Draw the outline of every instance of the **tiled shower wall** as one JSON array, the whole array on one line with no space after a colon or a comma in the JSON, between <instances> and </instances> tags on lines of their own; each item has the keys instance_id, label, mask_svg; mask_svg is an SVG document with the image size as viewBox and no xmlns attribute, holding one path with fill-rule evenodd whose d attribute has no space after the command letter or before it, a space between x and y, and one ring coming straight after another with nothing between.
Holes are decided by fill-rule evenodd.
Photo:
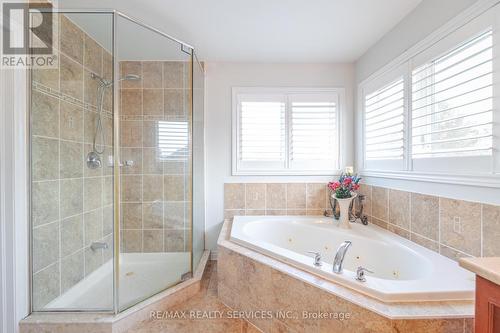
<instances>
[{"instance_id":1,"label":"tiled shower wall","mask_svg":"<svg viewBox=\"0 0 500 333\"><path fill-rule=\"evenodd\" d=\"M500 256L500 206L496 206L401 191L367 185L362 185L359 192L366 195L364 213L368 215L369 221L410 240L453 259L465 256ZM330 209L329 200L329 191L324 183L225 183L224 188L224 200L225 218L231 218L236 215L323 215L324 209Z\"/></svg>"},{"instance_id":2,"label":"tiled shower wall","mask_svg":"<svg viewBox=\"0 0 500 333\"><path fill-rule=\"evenodd\" d=\"M460 257L473 256L500 256L500 207L481 203L464 201L367 185L363 185L359 191L367 196L366 211L371 222L387 229L430 249L455 260Z\"/></svg>"},{"instance_id":3,"label":"tiled shower wall","mask_svg":"<svg viewBox=\"0 0 500 333\"><path fill-rule=\"evenodd\" d=\"M63 15L59 15L59 37L53 51L59 57L59 67L52 69L38 69L32 71L31 132L32 166L33 288L33 306L36 311L40 309L90 274L112 256L113 198L113 179L111 166L92 170L86 167L85 160L87 153L91 151L97 116L96 108L97 82L90 78L91 71L110 80L112 76L112 56L91 38ZM106 135L105 156L112 155L112 133L111 93L107 92L105 101L103 124ZM92 251L89 246L96 241L103 241L109 244L109 249Z\"/></svg>"},{"instance_id":4,"label":"tiled shower wall","mask_svg":"<svg viewBox=\"0 0 500 333\"><path fill-rule=\"evenodd\" d=\"M120 66L120 75L134 74L140 76L141 80L121 82L120 146L122 163L133 160L133 166L122 166L121 227L121 252L179 252L190 251L191 231L190 219L191 199L191 172L187 148L184 157L169 157L167 153L169 147L168 138L172 133L161 129L170 122L184 123L191 129L189 63L178 61L121 61Z\"/></svg>"}]
</instances>

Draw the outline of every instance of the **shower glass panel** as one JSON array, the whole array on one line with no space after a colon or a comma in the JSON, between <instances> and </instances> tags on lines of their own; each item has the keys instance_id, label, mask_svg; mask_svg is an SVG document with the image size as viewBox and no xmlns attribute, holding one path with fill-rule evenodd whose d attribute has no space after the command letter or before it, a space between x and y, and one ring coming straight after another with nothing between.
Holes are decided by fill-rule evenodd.
<instances>
[{"instance_id":1,"label":"shower glass panel","mask_svg":"<svg viewBox=\"0 0 500 333\"><path fill-rule=\"evenodd\" d=\"M53 13L53 44L53 51L58 63L56 67L31 69L30 109L31 217L32 310L37 311L76 310L113 311L113 163L113 89L109 85L113 78L113 17L112 13L67 13ZM87 164L87 155L93 156L92 164Z\"/></svg>"},{"instance_id":2,"label":"shower glass panel","mask_svg":"<svg viewBox=\"0 0 500 333\"><path fill-rule=\"evenodd\" d=\"M122 80L115 89L119 118L120 180L120 223L119 286L118 305L120 310L127 308L190 277L192 270L192 131L192 49L148 27L138 24L124 16L118 15L116 23L116 80ZM133 76L134 80L122 79Z\"/></svg>"},{"instance_id":3,"label":"shower glass panel","mask_svg":"<svg viewBox=\"0 0 500 333\"><path fill-rule=\"evenodd\" d=\"M195 269L198 265L204 250L205 207L205 181L204 176L205 172L204 157L205 153L204 148L204 140L205 136L204 129L204 70L203 65L198 59L194 52L193 63L193 269Z\"/></svg>"}]
</instances>

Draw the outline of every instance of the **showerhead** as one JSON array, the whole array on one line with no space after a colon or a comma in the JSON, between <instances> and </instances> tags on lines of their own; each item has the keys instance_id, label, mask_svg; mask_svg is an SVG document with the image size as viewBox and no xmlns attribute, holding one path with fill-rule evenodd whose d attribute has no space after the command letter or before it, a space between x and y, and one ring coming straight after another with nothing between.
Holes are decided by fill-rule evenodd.
<instances>
[{"instance_id":1,"label":"showerhead","mask_svg":"<svg viewBox=\"0 0 500 333\"><path fill-rule=\"evenodd\" d=\"M98 80L103 87L108 87L114 84L113 83L112 81L108 81L101 77L93 73L91 73L91 78L94 79ZM126 75L122 77L117 81L136 81L141 79L142 78L138 75L134 74L126 74Z\"/></svg>"}]
</instances>

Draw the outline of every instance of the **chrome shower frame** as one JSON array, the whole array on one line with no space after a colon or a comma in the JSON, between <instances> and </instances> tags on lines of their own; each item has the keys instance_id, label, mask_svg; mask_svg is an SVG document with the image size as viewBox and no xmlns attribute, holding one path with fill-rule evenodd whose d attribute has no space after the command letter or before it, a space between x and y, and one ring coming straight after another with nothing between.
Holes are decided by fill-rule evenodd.
<instances>
[{"instance_id":1,"label":"chrome shower frame","mask_svg":"<svg viewBox=\"0 0 500 333\"><path fill-rule=\"evenodd\" d=\"M27 179L28 183L29 247L29 282L29 303L30 313L38 312L43 313L97 313L116 314L127 309L120 310L119 303L120 239L119 235L120 217L120 168L114 166L113 175L113 280L113 304L112 309L83 309L63 308L55 310L33 310L33 294L32 290L33 282L33 224L31 208L32 207L31 162L32 149L31 144L31 107L32 77L31 72L27 70L27 90L28 94L27 103L27 117L28 121L27 125L28 159L27 157L28 169ZM135 18L113 9L66 9L41 7L36 9L37 12L50 12L56 14L107 14L112 15L112 47L113 65L112 82L102 81L113 87L113 102L112 106L113 114L113 159L117 165L116 161L120 161L120 124L119 95L119 85L111 83L120 81L119 72L119 62L115 60L118 53L117 32L119 17L127 20L168 39L179 44L180 50L190 56L190 70L189 81L191 92L193 88L194 47L166 33ZM190 139L189 146L191 153L190 169L191 173L190 194L193 190L193 183L192 132L190 132ZM193 231L193 206L190 210L190 243L192 247ZM193 93L190 94L189 110L191 119L193 119ZM195 268L193 264L193 248L191 247L190 265L192 274ZM193 199L190 204L193 205Z\"/></svg>"}]
</instances>

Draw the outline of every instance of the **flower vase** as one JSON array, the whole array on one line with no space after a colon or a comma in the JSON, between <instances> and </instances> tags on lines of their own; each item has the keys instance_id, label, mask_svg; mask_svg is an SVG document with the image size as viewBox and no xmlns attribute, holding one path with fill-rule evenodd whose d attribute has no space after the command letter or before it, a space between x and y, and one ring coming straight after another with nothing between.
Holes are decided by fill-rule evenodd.
<instances>
[{"instance_id":1,"label":"flower vase","mask_svg":"<svg viewBox=\"0 0 500 333\"><path fill-rule=\"evenodd\" d=\"M332 197L337 200L339 207L340 216L339 219L339 227L342 228L346 229L350 229L351 227L349 219L349 208L352 201L357 195L357 193L352 193L350 198L337 198L333 193Z\"/></svg>"}]
</instances>

